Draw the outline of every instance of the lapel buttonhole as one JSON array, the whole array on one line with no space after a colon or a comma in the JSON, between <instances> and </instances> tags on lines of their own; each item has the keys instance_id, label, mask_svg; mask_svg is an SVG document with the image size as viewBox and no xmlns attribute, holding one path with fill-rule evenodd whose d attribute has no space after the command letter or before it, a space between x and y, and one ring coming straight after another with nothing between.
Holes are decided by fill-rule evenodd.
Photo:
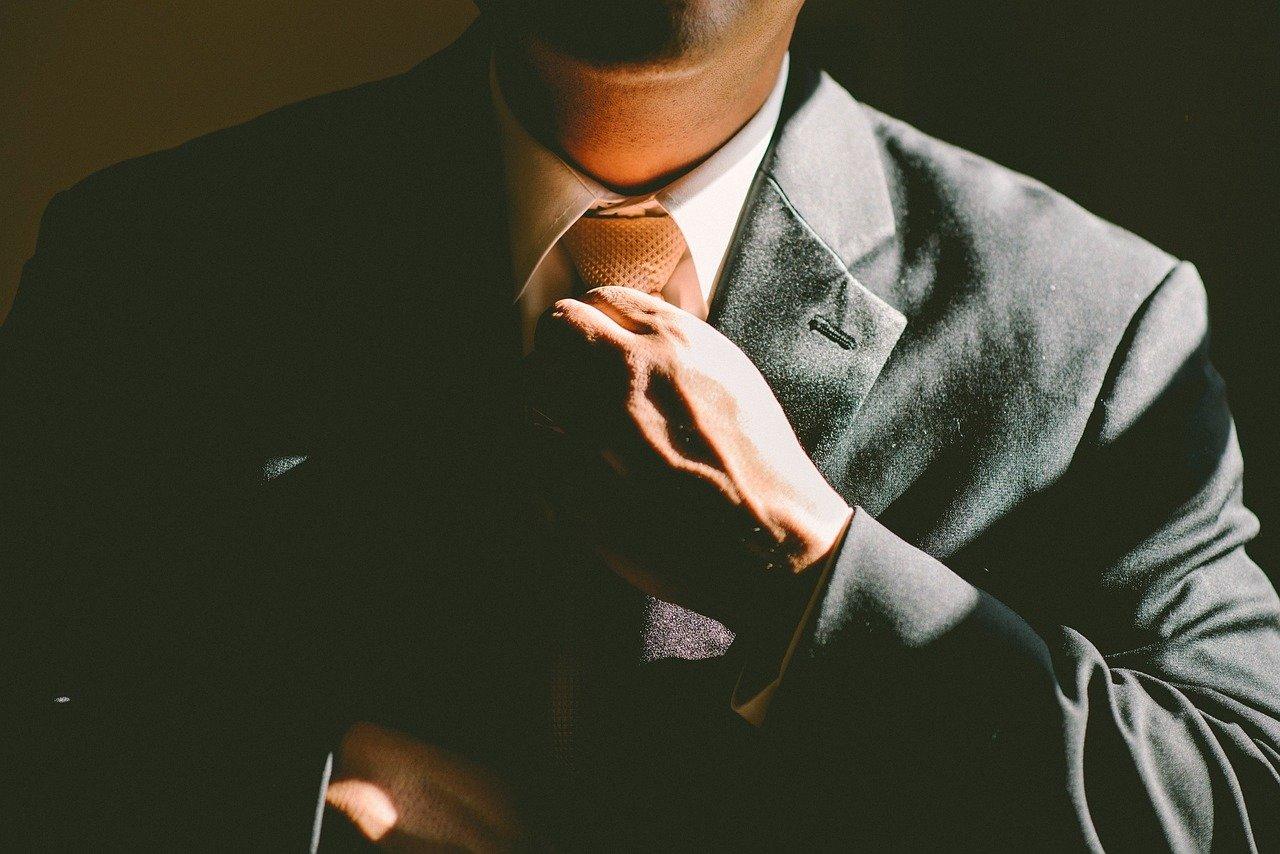
<instances>
[{"instance_id":1,"label":"lapel buttonhole","mask_svg":"<svg viewBox=\"0 0 1280 854\"><path fill-rule=\"evenodd\" d=\"M857 344L857 339L852 335L839 327L829 318L821 314L816 314L810 320L808 326L811 331L821 334L845 350L852 350Z\"/></svg>"}]
</instances>

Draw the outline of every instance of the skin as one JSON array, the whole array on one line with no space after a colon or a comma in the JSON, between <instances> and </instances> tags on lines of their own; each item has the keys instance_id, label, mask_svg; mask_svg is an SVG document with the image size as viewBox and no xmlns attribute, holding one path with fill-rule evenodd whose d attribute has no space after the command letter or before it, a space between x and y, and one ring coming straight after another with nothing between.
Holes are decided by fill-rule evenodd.
<instances>
[{"instance_id":1,"label":"skin","mask_svg":"<svg viewBox=\"0 0 1280 854\"><path fill-rule=\"evenodd\" d=\"M734 135L763 104L774 84L803 0L509 0L480 4L499 30L498 66L501 85L514 112L528 130L564 158L611 188L630 194L660 187L698 164Z\"/></svg>"},{"instance_id":2,"label":"skin","mask_svg":"<svg viewBox=\"0 0 1280 854\"><path fill-rule=\"evenodd\" d=\"M527 849L529 838L519 816L514 797L505 784L486 769L457 754L381 727L362 722L349 729L341 745L342 770L327 788L327 802L345 815L364 836L385 850L405 852L438 851L500 852Z\"/></svg>"},{"instance_id":3,"label":"skin","mask_svg":"<svg viewBox=\"0 0 1280 854\"><path fill-rule=\"evenodd\" d=\"M853 511L810 462L767 383L744 353L712 327L656 297L621 287L605 287L556 303L540 321L527 369L528 404L556 426L549 483L563 486L542 496L548 515L578 541L589 544L610 568L639 589L717 619L740 634L795 610L813 588L814 568L831 552ZM747 122L772 91L802 0L491 0L480 5L498 32L499 84L520 121L546 145L608 186L631 193L657 188L703 161ZM367 724L358 724L345 739L327 799L370 839L395 850L434 850L458 845L471 850L511 850L526 840L513 800L499 779L461 757ZM687 524L673 525L672 507Z\"/></svg>"},{"instance_id":4,"label":"skin","mask_svg":"<svg viewBox=\"0 0 1280 854\"><path fill-rule=\"evenodd\" d=\"M595 288L580 299L560 299L540 322L529 364L529 395L535 408L564 429L566 451L555 459L550 477L562 472L575 486L549 496L556 523L569 528L578 541L591 544L612 569L644 592L713 617L738 632L750 632L811 589L812 569L830 552L852 511L811 463L764 378L744 353L711 326L656 296L622 286ZM578 467L594 480L592 488L582 488ZM690 525L672 524L673 517L692 521Z\"/></svg>"}]
</instances>

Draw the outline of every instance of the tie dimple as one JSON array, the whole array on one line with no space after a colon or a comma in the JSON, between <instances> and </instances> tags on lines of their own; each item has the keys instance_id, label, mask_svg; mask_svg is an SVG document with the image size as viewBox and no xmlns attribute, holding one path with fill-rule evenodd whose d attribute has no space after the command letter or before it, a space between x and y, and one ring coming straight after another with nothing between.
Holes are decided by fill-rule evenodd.
<instances>
[{"instance_id":1,"label":"tie dimple","mask_svg":"<svg viewBox=\"0 0 1280 854\"><path fill-rule=\"evenodd\" d=\"M674 219L665 214L657 216L624 217L618 216L583 216L564 235L564 244L586 289L607 285L621 285L658 295L670 278L685 251L685 241Z\"/></svg>"}]
</instances>

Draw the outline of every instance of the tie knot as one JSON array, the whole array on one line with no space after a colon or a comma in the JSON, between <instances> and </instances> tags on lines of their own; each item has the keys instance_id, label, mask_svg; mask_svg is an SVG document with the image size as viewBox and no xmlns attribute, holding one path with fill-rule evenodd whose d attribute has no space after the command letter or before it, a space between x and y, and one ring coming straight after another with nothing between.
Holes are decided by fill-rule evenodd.
<instances>
[{"instance_id":1,"label":"tie knot","mask_svg":"<svg viewBox=\"0 0 1280 854\"><path fill-rule=\"evenodd\" d=\"M620 216L583 216L564 234L564 244L586 289L607 285L621 285L653 294L660 293L671 277L685 250L685 242L679 228L670 216L665 214L654 216L624 217Z\"/></svg>"}]
</instances>

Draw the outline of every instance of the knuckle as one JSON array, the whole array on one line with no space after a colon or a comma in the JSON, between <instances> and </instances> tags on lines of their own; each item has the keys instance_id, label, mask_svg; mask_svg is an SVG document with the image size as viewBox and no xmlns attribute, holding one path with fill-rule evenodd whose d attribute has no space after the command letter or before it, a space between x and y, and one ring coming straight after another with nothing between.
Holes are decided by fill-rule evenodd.
<instances>
[{"instance_id":1,"label":"knuckle","mask_svg":"<svg viewBox=\"0 0 1280 854\"><path fill-rule=\"evenodd\" d=\"M638 384L635 388L643 391L643 381L653 370L653 361L651 355L644 350L637 347L635 348L625 348L622 355L624 366L629 376Z\"/></svg>"},{"instance_id":2,"label":"knuckle","mask_svg":"<svg viewBox=\"0 0 1280 854\"><path fill-rule=\"evenodd\" d=\"M689 329L683 318L676 317L662 325L663 340L674 350L684 351L690 348L692 341Z\"/></svg>"}]
</instances>

